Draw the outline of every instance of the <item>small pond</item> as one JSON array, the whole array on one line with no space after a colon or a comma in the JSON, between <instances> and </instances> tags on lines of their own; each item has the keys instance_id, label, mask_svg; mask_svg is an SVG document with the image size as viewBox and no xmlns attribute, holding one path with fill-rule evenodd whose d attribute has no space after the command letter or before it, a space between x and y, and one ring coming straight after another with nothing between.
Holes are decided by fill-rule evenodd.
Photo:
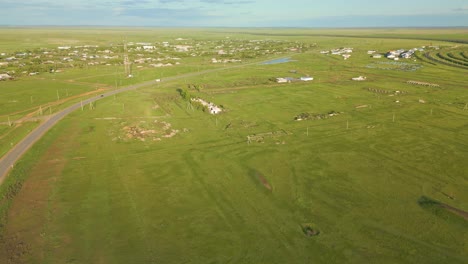
<instances>
[{"instance_id":1,"label":"small pond","mask_svg":"<svg viewBox=\"0 0 468 264\"><path fill-rule=\"evenodd\" d=\"M270 65L275 64L286 63L294 61L295 60L291 60L291 58L282 58L278 59L267 61L260 64L265 65Z\"/></svg>"}]
</instances>

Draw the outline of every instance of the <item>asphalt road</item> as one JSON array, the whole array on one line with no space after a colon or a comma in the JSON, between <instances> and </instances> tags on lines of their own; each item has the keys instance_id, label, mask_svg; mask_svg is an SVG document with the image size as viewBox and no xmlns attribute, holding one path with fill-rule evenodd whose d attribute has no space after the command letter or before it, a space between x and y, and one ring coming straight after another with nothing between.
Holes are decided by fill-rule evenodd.
<instances>
[{"instance_id":1,"label":"asphalt road","mask_svg":"<svg viewBox=\"0 0 468 264\"><path fill-rule=\"evenodd\" d=\"M14 165L35 142L39 140L42 136L60 120L72 112L88 104L115 94L157 84L158 83L154 80L132 85L104 93L100 95L87 99L73 105L53 115L29 134L6 154L0 160L0 186ZM254 62L252 63L244 64L228 67L195 72L164 78L162 81L166 82L209 73L243 67L260 63L262 62Z\"/></svg>"},{"instance_id":2,"label":"asphalt road","mask_svg":"<svg viewBox=\"0 0 468 264\"><path fill-rule=\"evenodd\" d=\"M1 159L0 160L0 184L4 181L9 171L23 154L38 140L51 128L59 121L66 116L77 109L81 108L82 104L85 105L106 97L123 92L136 89L141 87L156 83L152 80L151 82L147 82L136 85L134 85L108 92L102 94L82 101L71 106L53 115L47 120L30 133Z\"/></svg>"}]
</instances>

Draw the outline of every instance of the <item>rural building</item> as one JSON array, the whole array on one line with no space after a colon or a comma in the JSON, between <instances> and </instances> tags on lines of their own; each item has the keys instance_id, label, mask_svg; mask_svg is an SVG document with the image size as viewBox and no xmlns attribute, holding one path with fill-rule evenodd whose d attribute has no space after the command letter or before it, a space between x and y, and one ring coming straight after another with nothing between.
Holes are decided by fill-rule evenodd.
<instances>
[{"instance_id":1,"label":"rural building","mask_svg":"<svg viewBox=\"0 0 468 264\"><path fill-rule=\"evenodd\" d=\"M177 45L173 48L178 52L188 52L192 47L193 46L183 45Z\"/></svg>"},{"instance_id":2,"label":"rural building","mask_svg":"<svg viewBox=\"0 0 468 264\"><path fill-rule=\"evenodd\" d=\"M276 78L276 82L279 83L286 83L290 82L288 79L280 77L281 78Z\"/></svg>"},{"instance_id":3,"label":"rural building","mask_svg":"<svg viewBox=\"0 0 468 264\"><path fill-rule=\"evenodd\" d=\"M303 81L311 81L315 78L311 77L301 77L300 80Z\"/></svg>"},{"instance_id":4,"label":"rural building","mask_svg":"<svg viewBox=\"0 0 468 264\"><path fill-rule=\"evenodd\" d=\"M7 80L11 79L12 77L10 75L6 74L0 74L0 81Z\"/></svg>"},{"instance_id":5,"label":"rural building","mask_svg":"<svg viewBox=\"0 0 468 264\"><path fill-rule=\"evenodd\" d=\"M277 83L290 83L294 81L295 81L299 80L291 77L279 77L281 78L276 78Z\"/></svg>"},{"instance_id":6,"label":"rural building","mask_svg":"<svg viewBox=\"0 0 468 264\"><path fill-rule=\"evenodd\" d=\"M360 76L358 77L352 78L353 81L362 81L366 80L366 77L362 76Z\"/></svg>"}]
</instances>

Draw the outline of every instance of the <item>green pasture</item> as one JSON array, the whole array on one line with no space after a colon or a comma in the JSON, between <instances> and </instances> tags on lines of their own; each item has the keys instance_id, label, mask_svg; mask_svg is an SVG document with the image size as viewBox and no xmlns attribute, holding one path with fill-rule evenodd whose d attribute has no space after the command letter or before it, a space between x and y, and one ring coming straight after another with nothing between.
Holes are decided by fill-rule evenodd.
<instances>
[{"instance_id":1,"label":"green pasture","mask_svg":"<svg viewBox=\"0 0 468 264\"><path fill-rule=\"evenodd\" d=\"M113 66L96 68L89 76L76 69L40 81L51 84L47 92L34 94L39 102L45 102L56 93L58 85L70 80L69 92L84 92L98 84L119 86L162 77L163 82L96 101L94 109L86 107L71 114L54 127L18 162L0 189L0 262L25 263L374 263L466 263L468 259L468 220L439 207L422 204L422 196L468 212L468 179L466 175L468 150L468 104L466 70L443 65L434 65L418 59L401 60L389 70L383 63L388 59L373 59L366 53L369 48L383 52L391 49L420 47L426 41L316 36L306 41L318 43L318 48L306 53L290 55L292 62L272 65L252 64L165 82L163 78L198 71L196 58L177 68L139 69L132 80L122 78L123 69ZM222 33L214 29L197 35L202 40L228 35L254 39L265 37L274 38L304 39L294 33L305 34L306 30L288 31L248 30L249 34L231 29ZM182 99L177 89L186 89L191 95L223 106L224 112L216 117ZM0 83L17 100L27 100L33 79ZM340 56L319 54L319 50L343 47L354 47L352 57L346 61ZM300 77L311 75L315 81L279 84L269 79L279 77ZM442 39L451 34L460 35L463 29L441 30L432 38ZM161 31L163 38L185 37L182 31ZM325 117L299 121L293 119L302 113ZM409 80L438 84L439 88L407 84ZM420 65L416 71L405 71L402 62ZM114 29L102 35L112 40L120 37ZM305 225L320 233L309 237L303 232ZM75 32L76 39L87 40L89 33ZM142 30L134 39L151 36L150 31ZM222 67L202 63L202 71ZM388 33L355 31L364 36ZM365 75L367 81L357 82L350 78ZM413 32L397 29L398 36ZM4 114L22 109L11 106ZM200 91L190 88L188 84L200 86ZM11 128L0 128L1 135ZM369 64L384 65L369 69Z\"/></svg>"}]
</instances>

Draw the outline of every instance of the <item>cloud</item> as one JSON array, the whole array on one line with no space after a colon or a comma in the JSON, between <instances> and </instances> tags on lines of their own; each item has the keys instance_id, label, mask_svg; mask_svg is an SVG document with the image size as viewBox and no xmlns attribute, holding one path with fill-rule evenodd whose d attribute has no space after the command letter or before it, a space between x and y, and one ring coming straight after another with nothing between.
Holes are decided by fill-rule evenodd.
<instances>
[{"instance_id":1,"label":"cloud","mask_svg":"<svg viewBox=\"0 0 468 264\"><path fill-rule=\"evenodd\" d=\"M165 4L178 3L183 3L187 1L185 0L159 0L159 3Z\"/></svg>"},{"instance_id":2,"label":"cloud","mask_svg":"<svg viewBox=\"0 0 468 264\"><path fill-rule=\"evenodd\" d=\"M463 6L465 7L461 7L459 8L453 9L453 11L458 12L464 12L468 11L468 6Z\"/></svg>"},{"instance_id":3,"label":"cloud","mask_svg":"<svg viewBox=\"0 0 468 264\"><path fill-rule=\"evenodd\" d=\"M241 5L254 4L255 2L256 1L251 1L247 0L245 1L224 1L224 4L227 5Z\"/></svg>"},{"instance_id":4,"label":"cloud","mask_svg":"<svg viewBox=\"0 0 468 264\"><path fill-rule=\"evenodd\" d=\"M147 0L128 0L120 2L120 4L126 6L130 6L143 5L152 3L151 1Z\"/></svg>"},{"instance_id":5,"label":"cloud","mask_svg":"<svg viewBox=\"0 0 468 264\"><path fill-rule=\"evenodd\" d=\"M124 9L120 10L120 16L135 17L141 18L150 19L155 22L167 21L173 23L181 25L190 25L194 21L207 21L218 18L216 15L211 15L200 10L194 9L182 9L160 8L133 8L131 9Z\"/></svg>"},{"instance_id":6,"label":"cloud","mask_svg":"<svg viewBox=\"0 0 468 264\"><path fill-rule=\"evenodd\" d=\"M468 16L460 14L453 15L441 14L432 14L430 15L410 15L366 16L338 16L320 17L312 19L300 20L292 21L294 20L286 21L286 25L282 25L270 20L270 24L275 24L275 26L324 27L405 27L423 27L464 26L468 26Z\"/></svg>"}]
</instances>

